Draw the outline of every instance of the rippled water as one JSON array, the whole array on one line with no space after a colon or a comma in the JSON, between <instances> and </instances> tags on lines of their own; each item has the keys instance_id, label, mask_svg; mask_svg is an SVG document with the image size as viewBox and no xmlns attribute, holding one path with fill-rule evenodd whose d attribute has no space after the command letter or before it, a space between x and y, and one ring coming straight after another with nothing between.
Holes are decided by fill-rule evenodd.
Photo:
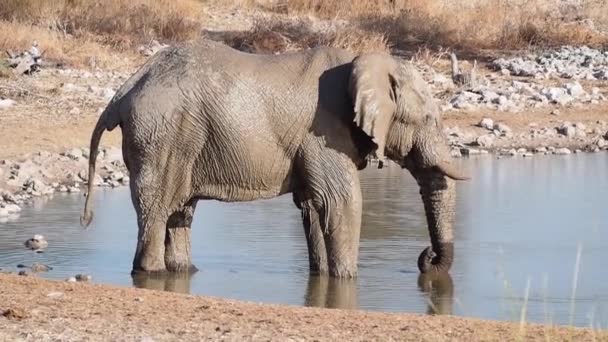
<instances>
[{"instance_id":1,"label":"rippled water","mask_svg":"<svg viewBox=\"0 0 608 342\"><path fill-rule=\"evenodd\" d=\"M529 160L485 157L460 161L473 175L473 181L459 183L456 234L456 259L449 278L429 279L420 278L416 265L417 254L428 244L428 234L417 187L410 175L394 166L380 170L372 168L362 171L362 185L365 198L358 280L341 281L320 277L309 277L306 245L299 213L288 195L271 200L230 204L211 201L199 202L193 225L193 261L201 271L190 277L156 278L132 278L129 271L136 242L136 223L128 189L96 191L96 216L89 230L82 230L77 222L84 202L81 195L58 195L25 208L17 220L0 224L0 267L14 270L17 264L46 263L55 268L44 277L60 279L83 272L92 274L95 282L135 286L272 303L394 311L439 313L505 320L519 320L525 304L527 321L608 327L608 273L604 270L608 257L608 157L605 153L555 157L535 157ZM23 248L23 242L35 234L44 234L50 245L44 254L36 254ZM580 258L577 280L573 278L578 253Z\"/></svg>"}]
</instances>

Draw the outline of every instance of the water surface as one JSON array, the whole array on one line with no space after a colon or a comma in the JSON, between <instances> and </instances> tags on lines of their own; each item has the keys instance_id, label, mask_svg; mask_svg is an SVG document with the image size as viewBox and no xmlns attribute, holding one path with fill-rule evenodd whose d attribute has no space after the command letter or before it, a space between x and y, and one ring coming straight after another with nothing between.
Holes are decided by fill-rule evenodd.
<instances>
[{"instance_id":1,"label":"water surface","mask_svg":"<svg viewBox=\"0 0 608 342\"><path fill-rule=\"evenodd\" d=\"M55 268L44 277L63 279L78 273L92 273L95 282L159 289L261 302L388 311L449 314L503 320L519 320L525 305L527 321L608 328L608 273L604 270L608 257L608 213L606 201L608 192L608 154L586 154L581 155L504 159L485 157L459 161L472 173L473 181L458 183L455 263L449 277L430 279L420 277L416 265L418 254L428 243L428 233L417 186L409 174L393 166L379 170L372 167L361 172L364 197L364 211L358 279L348 281L309 276L306 244L299 214L289 195L269 200L241 203L199 202L193 224L193 261L200 271L190 277L155 278L130 276L130 269L137 236L136 221L128 189L96 191L95 218L88 231L81 229L78 222L84 201L82 195L56 194L52 199L40 200L24 209L18 219L0 224L0 267L14 270L17 264L46 263ZM23 249L23 242L35 234L44 234L50 246L42 255ZM578 255L578 277L573 278Z\"/></svg>"}]
</instances>

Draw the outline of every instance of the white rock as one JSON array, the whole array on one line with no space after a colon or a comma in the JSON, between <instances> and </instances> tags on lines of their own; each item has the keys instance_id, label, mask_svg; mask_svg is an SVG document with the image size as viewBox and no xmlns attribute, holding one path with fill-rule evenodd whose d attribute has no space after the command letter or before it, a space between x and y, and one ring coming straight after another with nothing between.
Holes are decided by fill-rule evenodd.
<instances>
[{"instance_id":1,"label":"white rock","mask_svg":"<svg viewBox=\"0 0 608 342\"><path fill-rule=\"evenodd\" d=\"M566 88L568 92L568 94L576 98L586 94L582 86L579 82L572 82L574 83L570 83L566 84Z\"/></svg>"},{"instance_id":2,"label":"white rock","mask_svg":"<svg viewBox=\"0 0 608 342\"><path fill-rule=\"evenodd\" d=\"M495 139L495 135L491 134L486 134L481 136L476 139L477 144L482 147L492 147L494 144Z\"/></svg>"},{"instance_id":3,"label":"white rock","mask_svg":"<svg viewBox=\"0 0 608 342\"><path fill-rule=\"evenodd\" d=\"M10 99L3 99L1 100L0 101L0 109L6 109L12 107L16 102Z\"/></svg>"},{"instance_id":4,"label":"white rock","mask_svg":"<svg viewBox=\"0 0 608 342\"><path fill-rule=\"evenodd\" d=\"M484 128L488 130L493 130L494 126L494 121L490 118L483 118L478 124L478 126Z\"/></svg>"},{"instance_id":5,"label":"white rock","mask_svg":"<svg viewBox=\"0 0 608 342\"><path fill-rule=\"evenodd\" d=\"M503 123L495 123L494 126L494 130L498 131L501 135L505 136L511 133L512 131L510 127Z\"/></svg>"},{"instance_id":6,"label":"white rock","mask_svg":"<svg viewBox=\"0 0 608 342\"><path fill-rule=\"evenodd\" d=\"M74 160L78 160L83 157L82 152L82 150L78 148L75 148L70 150L65 153L65 156L69 157L69 158Z\"/></svg>"},{"instance_id":7,"label":"white rock","mask_svg":"<svg viewBox=\"0 0 608 342\"><path fill-rule=\"evenodd\" d=\"M574 127L571 123L567 122L564 122L558 129L558 133L565 136L570 138L575 136L576 134L576 127Z\"/></svg>"},{"instance_id":8,"label":"white rock","mask_svg":"<svg viewBox=\"0 0 608 342\"><path fill-rule=\"evenodd\" d=\"M554 153L558 155L566 155L571 154L571 151L567 148L557 148Z\"/></svg>"},{"instance_id":9,"label":"white rock","mask_svg":"<svg viewBox=\"0 0 608 342\"><path fill-rule=\"evenodd\" d=\"M81 112L79 108L78 107L74 107L70 110L69 114L71 115L75 115L75 116L80 114Z\"/></svg>"},{"instance_id":10,"label":"white rock","mask_svg":"<svg viewBox=\"0 0 608 342\"><path fill-rule=\"evenodd\" d=\"M4 208L5 209L7 210L9 214L19 213L21 210L21 209L18 205L14 204L6 204Z\"/></svg>"}]
</instances>

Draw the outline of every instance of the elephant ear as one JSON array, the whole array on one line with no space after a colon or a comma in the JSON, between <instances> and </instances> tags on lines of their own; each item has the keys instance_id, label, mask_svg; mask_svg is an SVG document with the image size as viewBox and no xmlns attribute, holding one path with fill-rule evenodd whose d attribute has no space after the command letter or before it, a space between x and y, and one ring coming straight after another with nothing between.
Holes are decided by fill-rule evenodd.
<instances>
[{"instance_id":1,"label":"elephant ear","mask_svg":"<svg viewBox=\"0 0 608 342\"><path fill-rule=\"evenodd\" d=\"M397 91L397 82L394 76L396 69L396 63L393 58L387 55L375 54L365 54L355 58L352 63L352 70L349 85L349 92L354 108L354 122L377 146L374 155L381 163L384 158L384 149L388 131L394 114L397 109L396 97Z\"/></svg>"}]
</instances>

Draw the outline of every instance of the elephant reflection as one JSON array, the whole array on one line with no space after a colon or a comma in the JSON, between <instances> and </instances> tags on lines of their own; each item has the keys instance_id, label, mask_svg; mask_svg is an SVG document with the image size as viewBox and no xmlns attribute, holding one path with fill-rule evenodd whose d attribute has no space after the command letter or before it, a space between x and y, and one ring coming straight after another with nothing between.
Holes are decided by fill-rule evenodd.
<instances>
[{"instance_id":1,"label":"elephant reflection","mask_svg":"<svg viewBox=\"0 0 608 342\"><path fill-rule=\"evenodd\" d=\"M429 298L427 314L452 315L454 287L452 279L448 272L442 274L420 274L418 278L418 284L419 290L426 294L428 294Z\"/></svg>"},{"instance_id":2,"label":"elephant reflection","mask_svg":"<svg viewBox=\"0 0 608 342\"><path fill-rule=\"evenodd\" d=\"M192 273L140 273L131 275L134 287L149 289L189 294L191 285Z\"/></svg>"},{"instance_id":3,"label":"elephant reflection","mask_svg":"<svg viewBox=\"0 0 608 342\"><path fill-rule=\"evenodd\" d=\"M342 279L325 276L310 276L308 282L305 298L305 306L309 306L327 308L352 309L358 309L358 304L357 283L356 279Z\"/></svg>"}]
</instances>

